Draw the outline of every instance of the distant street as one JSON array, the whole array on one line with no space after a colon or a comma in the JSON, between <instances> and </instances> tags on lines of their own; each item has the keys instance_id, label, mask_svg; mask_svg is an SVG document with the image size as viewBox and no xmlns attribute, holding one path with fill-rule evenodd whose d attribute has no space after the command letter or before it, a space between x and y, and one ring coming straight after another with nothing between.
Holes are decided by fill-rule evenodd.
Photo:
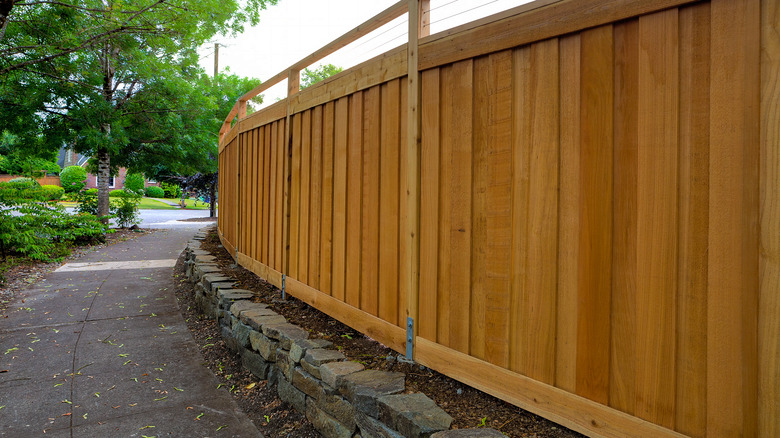
<instances>
[{"instance_id":1,"label":"distant street","mask_svg":"<svg viewBox=\"0 0 780 438\"><path fill-rule=\"evenodd\" d=\"M205 226L206 222L182 222L182 220L194 218L205 218L209 216L209 210L159 210L141 209L139 211L142 222L138 225L143 228L189 228L198 229ZM66 211L73 213L74 208L66 208ZM112 226L116 226L114 220L111 221Z\"/></svg>"},{"instance_id":2,"label":"distant street","mask_svg":"<svg viewBox=\"0 0 780 438\"><path fill-rule=\"evenodd\" d=\"M207 224L203 222L182 222L179 220L194 218L204 218L209 216L209 210L149 210L143 209L139 210L142 223L138 225L143 228L177 228L181 227L188 228L194 228L198 229L203 227Z\"/></svg>"}]
</instances>

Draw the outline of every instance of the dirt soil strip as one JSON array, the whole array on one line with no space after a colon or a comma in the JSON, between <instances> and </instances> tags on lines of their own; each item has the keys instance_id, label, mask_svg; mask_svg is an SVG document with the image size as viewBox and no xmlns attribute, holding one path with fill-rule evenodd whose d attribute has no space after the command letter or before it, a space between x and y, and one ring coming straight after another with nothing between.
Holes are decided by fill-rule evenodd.
<instances>
[{"instance_id":1,"label":"dirt soil strip","mask_svg":"<svg viewBox=\"0 0 780 438\"><path fill-rule=\"evenodd\" d=\"M240 288L251 290L256 294L255 301L266 303L290 322L308 330L312 337L330 340L349 360L364 364L366 368L406 373L407 392L423 392L454 418L452 428L492 427L511 437L543 437L566 438L583 436L577 433L461 383L420 365L400 362L397 353L293 297L282 300L280 291L254 274L240 267L236 267L233 260L220 244L215 233L211 233L202 244L202 249L210 251L225 274L237 280ZM183 256L176 265L176 293L184 316L204 356L204 365L210 368L262 432L266 437L314 437L319 436L304 415L294 410L291 405L278 399L275 388L269 388L266 381L259 381L241 366L240 356L228 350L221 338L216 321L206 319L196 310L192 284L185 278Z\"/></svg>"}]
</instances>

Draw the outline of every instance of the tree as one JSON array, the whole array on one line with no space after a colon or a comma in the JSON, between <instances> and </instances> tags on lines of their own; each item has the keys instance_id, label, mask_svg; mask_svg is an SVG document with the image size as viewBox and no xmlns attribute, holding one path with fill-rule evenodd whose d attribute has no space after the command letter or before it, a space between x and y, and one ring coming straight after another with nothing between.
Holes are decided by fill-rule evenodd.
<instances>
[{"instance_id":1,"label":"tree","mask_svg":"<svg viewBox=\"0 0 780 438\"><path fill-rule=\"evenodd\" d=\"M200 74L195 49L213 35L240 32L244 22L257 23L257 11L278 0L248 0L242 9L237 0L143 0L135 2L113 0L11 1L5 32L0 38L0 125L23 138L45 137L48 145L68 144L78 152L94 158L98 169L98 209L100 217L108 214L108 182L112 167L128 165L136 148L141 144L148 148L158 146L163 154L169 149L186 148L194 141L193 136L181 130L186 122L187 112L202 105L204 98L190 92L189 81Z\"/></svg>"},{"instance_id":2,"label":"tree","mask_svg":"<svg viewBox=\"0 0 780 438\"><path fill-rule=\"evenodd\" d=\"M300 88L304 89L333 75L340 73L343 69L332 64L326 64L312 70L306 68L302 71L300 84Z\"/></svg>"},{"instance_id":3,"label":"tree","mask_svg":"<svg viewBox=\"0 0 780 438\"><path fill-rule=\"evenodd\" d=\"M225 116L230 110L238 98L261 83L258 79L244 78L228 73L219 73L216 79L202 73L188 83L190 87L186 93L182 90L180 94L199 104L189 106L189 111L182 117L180 127L176 129L161 127L161 132L146 131L146 138L163 138L167 135L174 136L163 142L146 142L141 138L131 140L135 146L126 150L131 152L129 156L121 158L130 168L158 181L166 181L178 184L185 190L193 190L212 199L210 213L214 217L218 163L218 134ZM248 101L247 114L254 112L254 105L262 104L262 95ZM206 189L201 189L202 184L212 184ZM179 137L177 133L187 134Z\"/></svg>"}]
</instances>

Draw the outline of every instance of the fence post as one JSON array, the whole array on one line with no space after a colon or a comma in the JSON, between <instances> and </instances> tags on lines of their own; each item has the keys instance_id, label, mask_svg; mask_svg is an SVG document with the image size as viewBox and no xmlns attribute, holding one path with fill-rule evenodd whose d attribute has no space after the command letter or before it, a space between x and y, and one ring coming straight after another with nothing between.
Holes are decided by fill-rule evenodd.
<instances>
[{"instance_id":1,"label":"fence post","mask_svg":"<svg viewBox=\"0 0 780 438\"><path fill-rule=\"evenodd\" d=\"M407 359L414 359L414 346L419 324L417 324L419 292L419 224L420 176L421 119L420 110L421 86L418 68L419 35L429 32L429 25L420 19L429 16L430 0L409 0L409 6L407 60L408 64L407 139L406 147L407 187L405 197L407 220L405 221L406 229L402 230L402 238L406 239L405 252L402 256L406 267L407 277L401 280L406 283L407 297L406 301L407 329Z\"/></svg>"}]
</instances>

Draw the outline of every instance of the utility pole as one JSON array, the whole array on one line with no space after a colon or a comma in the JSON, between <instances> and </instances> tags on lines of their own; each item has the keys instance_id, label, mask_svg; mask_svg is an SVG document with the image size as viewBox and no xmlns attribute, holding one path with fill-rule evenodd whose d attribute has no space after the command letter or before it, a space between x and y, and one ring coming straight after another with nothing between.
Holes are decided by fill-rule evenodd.
<instances>
[{"instance_id":1,"label":"utility pole","mask_svg":"<svg viewBox=\"0 0 780 438\"><path fill-rule=\"evenodd\" d=\"M214 60L214 73L213 75L216 80L216 78L218 73L219 55L219 43L215 43Z\"/></svg>"}]
</instances>

